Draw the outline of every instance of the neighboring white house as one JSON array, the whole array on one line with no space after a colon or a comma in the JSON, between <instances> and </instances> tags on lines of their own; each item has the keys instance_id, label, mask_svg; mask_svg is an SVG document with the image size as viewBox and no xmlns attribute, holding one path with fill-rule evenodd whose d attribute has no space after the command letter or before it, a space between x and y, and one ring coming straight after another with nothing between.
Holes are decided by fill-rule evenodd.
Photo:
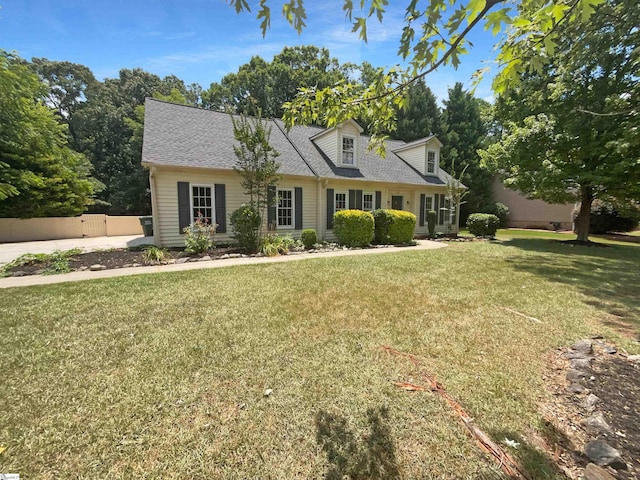
<instances>
[{"instance_id":1,"label":"neighboring white house","mask_svg":"<svg viewBox=\"0 0 640 480\"><path fill-rule=\"evenodd\" d=\"M277 158L282 179L276 187L277 207L268 210L268 224L275 226L276 233L289 233L297 237L303 229L315 229L319 238L332 239L333 214L338 210L351 209L373 210L377 208L391 208L413 212L417 216L416 235L427 234L426 210L437 210L437 231L457 230L457 211L453 222L447 222L446 182L451 178L440 166L440 141L433 136L409 143L390 140L386 142L386 159L367 149L370 138L362 134L362 128L353 120L330 129L297 125L287 132L281 120L267 120L271 132L270 143L280 154ZM236 144L230 114L148 99L146 103L142 164L150 169L150 177L155 243L165 246L184 246L183 229L200 213L218 223L216 241L230 240L229 215L247 201L240 184L241 178L233 169L237 161L232 146Z\"/></svg>"},{"instance_id":2,"label":"neighboring white house","mask_svg":"<svg viewBox=\"0 0 640 480\"><path fill-rule=\"evenodd\" d=\"M568 204L552 204L539 200L528 199L523 195L516 191L508 188L497 178L495 178L492 186L494 201L504 203L509 209L508 226L514 228L524 228L555 229L556 224L561 230L571 230L573 227L573 222L572 215L576 205L572 203Z\"/></svg>"}]
</instances>

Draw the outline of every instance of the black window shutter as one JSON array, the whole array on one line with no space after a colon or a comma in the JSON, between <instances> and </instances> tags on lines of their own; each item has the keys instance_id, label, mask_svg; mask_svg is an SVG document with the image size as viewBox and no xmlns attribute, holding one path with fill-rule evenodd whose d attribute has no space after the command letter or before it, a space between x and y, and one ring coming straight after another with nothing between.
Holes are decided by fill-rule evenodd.
<instances>
[{"instance_id":1,"label":"black window shutter","mask_svg":"<svg viewBox=\"0 0 640 480\"><path fill-rule=\"evenodd\" d=\"M445 204L445 195L441 193L440 198L440 216L439 214L440 220L440 224L444 224L445 222L445 213L446 215L445 209L446 205Z\"/></svg>"},{"instance_id":2,"label":"black window shutter","mask_svg":"<svg viewBox=\"0 0 640 480\"><path fill-rule=\"evenodd\" d=\"M299 230L303 228L303 195L301 187L296 187L294 191L295 199L295 229Z\"/></svg>"},{"instance_id":3,"label":"black window shutter","mask_svg":"<svg viewBox=\"0 0 640 480\"><path fill-rule=\"evenodd\" d=\"M355 197L355 209L362 210L363 206L363 191L361 190L356 190Z\"/></svg>"},{"instance_id":4,"label":"black window shutter","mask_svg":"<svg viewBox=\"0 0 640 480\"><path fill-rule=\"evenodd\" d=\"M215 184L215 214L216 222L218 225L216 229L216 233L226 233L226 191L225 184Z\"/></svg>"},{"instance_id":5,"label":"black window shutter","mask_svg":"<svg viewBox=\"0 0 640 480\"><path fill-rule=\"evenodd\" d=\"M439 219L440 218L439 201L440 195L436 194L435 196L434 194L434 209L436 213L436 224L438 224L439 225L441 223Z\"/></svg>"},{"instance_id":6,"label":"black window shutter","mask_svg":"<svg viewBox=\"0 0 640 480\"><path fill-rule=\"evenodd\" d=\"M333 227L334 204L334 189L327 189L327 229L332 229Z\"/></svg>"},{"instance_id":7,"label":"black window shutter","mask_svg":"<svg viewBox=\"0 0 640 480\"><path fill-rule=\"evenodd\" d=\"M276 219L277 211L277 205L278 199L276 198L277 194L276 190L276 186L269 186L267 192L267 201L268 205L267 210L267 227L269 230L274 229L277 223L277 217Z\"/></svg>"},{"instance_id":8,"label":"black window shutter","mask_svg":"<svg viewBox=\"0 0 640 480\"><path fill-rule=\"evenodd\" d=\"M376 209L380 209L381 207L381 191L376 191L375 194L375 207Z\"/></svg>"},{"instance_id":9,"label":"black window shutter","mask_svg":"<svg viewBox=\"0 0 640 480\"><path fill-rule=\"evenodd\" d=\"M189 190L190 186L188 182L177 182L178 198L179 229L179 233L183 233L184 228L186 228L191 222L191 217L190 192Z\"/></svg>"},{"instance_id":10,"label":"black window shutter","mask_svg":"<svg viewBox=\"0 0 640 480\"><path fill-rule=\"evenodd\" d=\"M348 207L349 209L353 209L357 208L356 205L356 195L357 191L355 190L349 190L349 202Z\"/></svg>"},{"instance_id":11,"label":"black window shutter","mask_svg":"<svg viewBox=\"0 0 640 480\"><path fill-rule=\"evenodd\" d=\"M425 201L426 195L421 193L420 198L420 214L419 225L424 227L425 223Z\"/></svg>"}]
</instances>

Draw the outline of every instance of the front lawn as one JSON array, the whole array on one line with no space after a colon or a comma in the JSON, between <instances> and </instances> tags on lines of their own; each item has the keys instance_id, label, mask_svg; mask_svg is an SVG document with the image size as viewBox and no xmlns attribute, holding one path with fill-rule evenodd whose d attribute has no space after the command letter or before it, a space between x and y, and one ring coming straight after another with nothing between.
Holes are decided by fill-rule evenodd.
<instances>
[{"instance_id":1,"label":"front lawn","mask_svg":"<svg viewBox=\"0 0 640 480\"><path fill-rule=\"evenodd\" d=\"M387 345L425 357L425 365L497 443L508 437L522 444L514 453L536 479L557 477L550 458L532 446L536 437L549 435L538 410L539 401L549 400L542 380L546 353L588 335L601 334L632 353L639 353L640 345L632 340L640 331L640 246L572 247L545 239L511 238L496 242L451 243L448 248L357 257L321 258L298 262L137 276L0 291L0 379L0 452L0 472L17 472L24 478L343 478L497 478L499 470L474 444L445 403L431 393L402 391L391 385L394 380L421 382L414 367L403 358L390 357L378 347ZM502 306L539 319L541 324L511 313Z\"/></svg>"}]
</instances>

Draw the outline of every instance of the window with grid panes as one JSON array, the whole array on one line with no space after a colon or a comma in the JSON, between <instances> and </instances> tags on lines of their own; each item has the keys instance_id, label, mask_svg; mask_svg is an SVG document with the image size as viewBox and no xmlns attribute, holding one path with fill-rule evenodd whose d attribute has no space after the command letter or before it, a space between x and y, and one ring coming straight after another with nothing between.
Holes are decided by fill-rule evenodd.
<instances>
[{"instance_id":1,"label":"window with grid panes","mask_svg":"<svg viewBox=\"0 0 640 480\"><path fill-rule=\"evenodd\" d=\"M278 197L277 216L277 223L278 227L289 228L293 228L294 224L294 206L293 189L279 189L277 192Z\"/></svg>"},{"instance_id":2,"label":"window with grid panes","mask_svg":"<svg viewBox=\"0 0 640 480\"><path fill-rule=\"evenodd\" d=\"M213 217L213 188L210 186L192 185L192 221L196 221L201 215L206 223L212 223Z\"/></svg>"}]
</instances>

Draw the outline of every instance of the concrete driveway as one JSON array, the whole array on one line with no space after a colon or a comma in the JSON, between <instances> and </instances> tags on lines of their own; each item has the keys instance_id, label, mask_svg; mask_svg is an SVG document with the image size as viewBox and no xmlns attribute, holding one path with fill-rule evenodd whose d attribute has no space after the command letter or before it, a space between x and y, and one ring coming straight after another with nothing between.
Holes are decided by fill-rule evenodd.
<instances>
[{"instance_id":1,"label":"concrete driveway","mask_svg":"<svg viewBox=\"0 0 640 480\"><path fill-rule=\"evenodd\" d=\"M42 241L11 243L0 243L0 265L8 263L20 256L27 253L51 253L57 250L67 250L75 248L79 248L86 252L114 248L124 248L153 243L154 237L146 237L139 235L131 235L127 236L122 236L83 238Z\"/></svg>"}]
</instances>

